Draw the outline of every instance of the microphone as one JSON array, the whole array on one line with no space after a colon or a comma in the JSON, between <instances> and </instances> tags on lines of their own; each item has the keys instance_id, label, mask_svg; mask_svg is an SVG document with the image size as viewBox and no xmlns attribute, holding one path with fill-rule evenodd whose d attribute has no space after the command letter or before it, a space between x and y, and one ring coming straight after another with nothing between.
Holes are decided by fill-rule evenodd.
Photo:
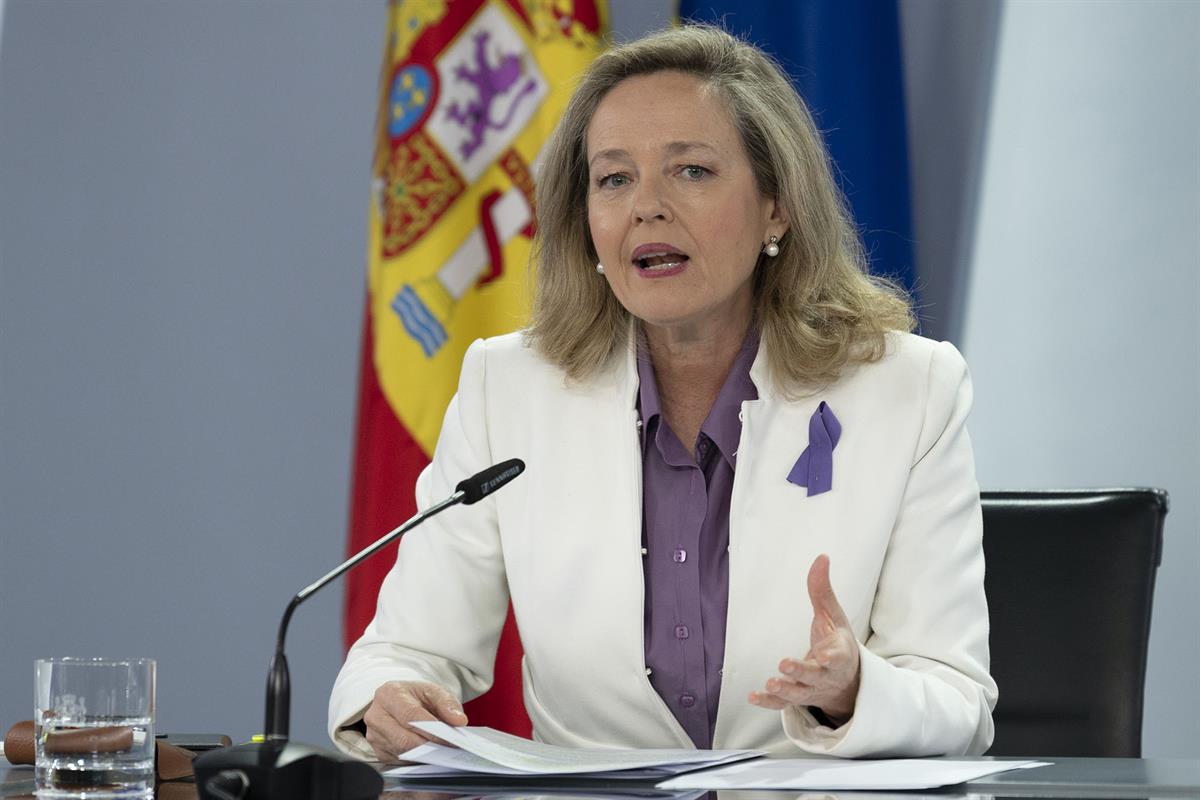
<instances>
[{"instance_id":1,"label":"microphone","mask_svg":"<svg viewBox=\"0 0 1200 800\"><path fill-rule=\"evenodd\" d=\"M488 468L467 479L460 482L456 487L456 495L461 492L464 496L462 502L467 505L474 504L503 486L522 473L526 467L520 459L510 459Z\"/></svg>"},{"instance_id":2,"label":"microphone","mask_svg":"<svg viewBox=\"0 0 1200 800\"><path fill-rule=\"evenodd\" d=\"M486 469L458 483L452 495L417 514L294 595L285 610L279 628L275 652L271 660L267 687L264 741L213 750L199 756L192 762L200 800L294 800L311 796L314 800L375 800L383 790L383 781L378 771L366 763L332 751L289 742L290 704L290 677L284 649L288 625L295 609L310 596L429 518L456 504L471 505L485 498L521 474L526 466L520 459L509 459Z\"/></svg>"}]
</instances>

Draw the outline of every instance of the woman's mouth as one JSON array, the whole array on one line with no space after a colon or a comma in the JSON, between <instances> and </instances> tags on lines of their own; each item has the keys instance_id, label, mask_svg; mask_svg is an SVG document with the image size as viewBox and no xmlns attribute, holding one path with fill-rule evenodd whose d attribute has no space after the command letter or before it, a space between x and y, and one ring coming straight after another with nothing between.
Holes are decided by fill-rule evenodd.
<instances>
[{"instance_id":1,"label":"woman's mouth","mask_svg":"<svg viewBox=\"0 0 1200 800\"><path fill-rule=\"evenodd\" d=\"M632 258L633 262L641 272L654 275L671 273L681 270L690 257L686 254L672 246L657 243L640 246L633 251Z\"/></svg>"}]
</instances>

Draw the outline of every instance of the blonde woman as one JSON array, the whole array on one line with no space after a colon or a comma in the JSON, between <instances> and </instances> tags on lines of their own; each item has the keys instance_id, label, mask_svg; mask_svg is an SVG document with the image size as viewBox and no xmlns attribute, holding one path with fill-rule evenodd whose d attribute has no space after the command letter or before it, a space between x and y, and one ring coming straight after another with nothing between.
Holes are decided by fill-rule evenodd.
<instances>
[{"instance_id":1,"label":"blonde woman","mask_svg":"<svg viewBox=\"0 0 1200 800\"><path fill-rule=\"evenodd\" d=\"M715 28L689 25L614 48L593 63L570 102L540 173L534 314L529 330L472 344L434 458L417 485L420 506L449 493L459 479L503 458L520 457L529 465L524 477L478 507L448 512L407 538L383 587L376 617L348 655L330 702L330 734L345 751L390 762L427 738L408 723L428 718L465 725L461 702L488 690L498 636L511 597L524 648L524 699L537 739L574 746L745 748L846 757L983 753L991 743L996 687L990 675L978 489L964 421L972 400L966 366L955 348L913 336L910 309L899 291L866 275L863 254L809 113L781 71L759 51Z\"/></svg>"}]
</instances>

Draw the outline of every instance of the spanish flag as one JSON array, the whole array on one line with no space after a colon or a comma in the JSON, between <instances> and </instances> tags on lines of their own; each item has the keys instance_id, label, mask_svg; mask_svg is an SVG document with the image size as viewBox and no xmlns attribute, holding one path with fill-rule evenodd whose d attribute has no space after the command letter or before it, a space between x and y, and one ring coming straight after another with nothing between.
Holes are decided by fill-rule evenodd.
<instances>
[{"instance_id":1,"label":"spanish flag","mask_svg":"<svg viewBox=\"0 0 1200 800\"><path fill-rule=\"evenodd\" d=\"M363 332L348 552L356 552L415 513L414 480L432 456L443 415L456 387L462 357L472 340L511 331L525 324L528 311L527 267L535 221L533 190L540 151L550 137L579 74L600 51L608 22L603 0L394 0L388 7L387 33L380 85L369 222L368 287ZM472 722L530 735L520 696L520 645L510 613L497 657L495 689L467 707ZM374 615L378 590L396 555L376 557L348 576L343 637L348 648Z\"/></svg>"}]
</instances>

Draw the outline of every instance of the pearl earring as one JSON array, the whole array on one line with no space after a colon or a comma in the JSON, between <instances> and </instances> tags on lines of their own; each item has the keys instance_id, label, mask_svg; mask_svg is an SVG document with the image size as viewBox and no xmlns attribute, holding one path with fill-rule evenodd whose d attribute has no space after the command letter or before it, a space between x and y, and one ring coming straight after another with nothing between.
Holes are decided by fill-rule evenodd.
<instances>
[{"instance_id":1,"label":"pearl earring","mask_svg":"<svg viewBox=\"0 0 1200 800\"><path fill-rule=\"evenodd\" d=\"M602 263L597 263L595 268L597 273L601 275L605 275L605 270Z\"/></svg>"},{"instance_id":2,"label":"pearl earring","mask_svg":"<svg viewBox=\"0 0 1200 800\"><path fill-rule=\"evenodd\" d=\"M777 236L771 235L768 240L768 243L765 245L764 250L765 254L769 257L776 257L779 253L779 247L777 243L779 240Z\"/></svg>"}]
</instances>

